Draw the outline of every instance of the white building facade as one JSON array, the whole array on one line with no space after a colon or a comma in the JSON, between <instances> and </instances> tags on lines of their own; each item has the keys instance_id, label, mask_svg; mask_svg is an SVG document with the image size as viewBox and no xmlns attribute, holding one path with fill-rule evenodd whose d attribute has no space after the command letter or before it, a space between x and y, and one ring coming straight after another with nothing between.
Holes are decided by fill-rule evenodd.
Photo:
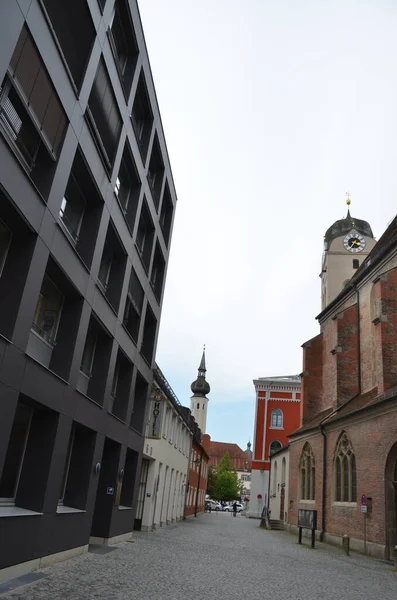
<instances>
[{"instance_id":1,"label":"white building facade","mask_svg":"<svg viewBox=\"0 0 397 600\"><path fill-rule=\"evenodd\" d=\"M179 402L160 369L156 366L154 370L154 383L150 403L145 436L136 520L142 531L152 531L165 525L179 521L183 518L189 474L189 465L193 434L188 425L186 411Z\"/></svg>"},{"instance_id":2,"label":"white building facade","mask_svg":"<svg viewBox=\"0 0 397 600\"><path fill-rule=\"evenodd\" d=\"M270 520L282 521L283 525L288 524L288 519L289 497L288 492L289 470L289 447L286 446L270 457L270 477L269 502Z\"/></svg>"},{"instance_id":3,"label":"white building facade","mask_svg":"<svg viewBox=\"0 0 397 600\"><path fill-rule=\"evenodd\" d=\"M268 508L270 500L270 461L272 454L288 444L288 436L300 427L301 394L301 380L299 375L290 375L288 376L264 377L254 380L256 396L256 403L254 433L254 445L252 463L250 503L247 512L247 516L253 518L260 518L264 508Z\"/></svg>"}]
</instances>

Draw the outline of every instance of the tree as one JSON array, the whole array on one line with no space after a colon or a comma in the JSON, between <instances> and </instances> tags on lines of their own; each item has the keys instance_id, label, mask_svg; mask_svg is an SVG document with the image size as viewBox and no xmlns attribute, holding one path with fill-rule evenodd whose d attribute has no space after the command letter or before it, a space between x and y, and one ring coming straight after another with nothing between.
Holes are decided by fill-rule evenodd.
<instances>
[{"instance_id":1,"label":"tree","mask_svg":"<svg viewBox=\"0 0 397 600\"><path fill-rule=\"evenodd\" d=\"M218 472L217 481L217 499L221 501L225 501L236 500L240 498L240 492L238 484L237 476L236 472L230 471L224 471Z\"/></svg>"},{"instance_id":2,"label":"tree","mask_svg":"<svg viewBox=\"0 0 397 600\"><path fill-rule=\"evenodd\" d=\"M211 466L213 467L210 467L208 472L207 487L207 493L210 497L211 498L216 498L216 494L217 490L216 488L217 482L217 473L215 467Z\"/></svg>"},{"instance_id":3,"label":"tree","mask_svg":"<svg viewBox=\"0 0 397 600\"><path fill-rule=\"evenodd\" d=\"M229 454L226 453L215 468L210 469L208 480L207 493L213 498L222 501L227 501L239 499L240 495L237 473L232 465Z\"/></svg>"}]
</instances>

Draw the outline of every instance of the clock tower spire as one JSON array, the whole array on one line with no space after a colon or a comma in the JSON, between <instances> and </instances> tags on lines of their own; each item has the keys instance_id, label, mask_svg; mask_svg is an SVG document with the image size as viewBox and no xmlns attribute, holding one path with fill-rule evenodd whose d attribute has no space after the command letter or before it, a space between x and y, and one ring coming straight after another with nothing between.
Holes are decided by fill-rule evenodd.
<instances>
[{"instance_id":1,"label":"clock tower spire","mask_svg":"<svg viewBox=\"0 0 397 600\"><path fill-rule=\"evenodd\" d=\"M335 298L349 281L376 243L369 223L360 219L352 217L350 213L351 198L349 192L346 192L346 202L348 209L346 217L335 222L326 232L324 238L324 249L322 261L322 268L320 276L322 281L322 310Z\"/></svg>"}]
</instances>

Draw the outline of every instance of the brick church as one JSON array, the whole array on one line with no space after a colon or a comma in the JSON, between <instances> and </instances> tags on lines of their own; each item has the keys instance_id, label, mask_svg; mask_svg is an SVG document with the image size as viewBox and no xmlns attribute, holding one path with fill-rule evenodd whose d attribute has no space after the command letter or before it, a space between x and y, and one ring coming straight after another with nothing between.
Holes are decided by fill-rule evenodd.
<instances>
[{"instance_id":1,"label":"brick church","mask_svg":"<svg viewBox=\"0 0 397 600\"><path fill-rule=\"evenodd\" d=\"M302 400L301 427L290 436L289 469L289 500L288 521L290 530L295 531L300 508L317 510L317 537L338 545L344 535L349 536L351 547L377 557L391 559L397 542L396 522L397 504L397 216L377 243L374 239L370 225L366 222L352 217L349 210L347 216L333 224L326 233L321 275L322 283L322 312L317 316L321 333L303 344ZM362 496L367 497L367 514L361 511ZM366 527L366 543L364 548L364 518Z\"/></svg>"}]
</instances>

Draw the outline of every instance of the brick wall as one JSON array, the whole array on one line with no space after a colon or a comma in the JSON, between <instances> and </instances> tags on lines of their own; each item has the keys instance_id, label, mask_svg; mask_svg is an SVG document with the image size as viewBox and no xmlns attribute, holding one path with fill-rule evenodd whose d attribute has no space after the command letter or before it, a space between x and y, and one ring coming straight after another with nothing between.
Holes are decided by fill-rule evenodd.
<instances>
[{"instance_id":1,"label":"brick wall","mask_svg":"<svg viewBox=\"0 0 397 600\"><path fill-rule=\"evenodd\" d=\"M302 379L302 396L305 402L301 402L302 420L302 425L313 418L316 414L322 410L322 385L323 363L323 335L321 334L303 344L303 369L304 375Z\"/></svg>"},{"instance_id":2,"label":"brick wall","mask_svg":"<svg viewBox=\"0 0 397 600\"><path fill-rule=\"evenodd\" d=\"M376 316L375 332L376 346L378 349L376 361L377 369L378 388L380 393L388 389L397 385L397 356L396 352L397 336L397 269L394 269L382 275L375 281L375 301L381 311Z\"/></svg>"},{"instance_id":3,"label":"brick wall","mask_svg":"<svg viewBox=\"0 0 397 600\"><path fill-rule=\"evenodd\" d=\"M360 500L362 493L372 499L372 513L367 514L367 540L381 545L386 544L386 492L385 471L387 458L397 440L397 412L370 417L365 421L344 427L337 428L327 433L327 461L326 512L326 532L342 536L346 534L353 538L363 540L363 516L360 510ZM318 511L318 529L321 530L322 516L322 476L323 438L318 430L314 435L306 439L291 441L290 450L289 503L289 523L297 526L298 508L305 508ZM333 475L333 464L337 443L344 430L352 443L356 458L357 480L357 503L349 505L334 502L335 493ZM301 454L307 440L313 448L316 468L315 502L301 502L299 498L299 466Z\"/></svg>"},{"instance_id":4,"label":"brick wall","mask_svg":"<svg viewBox=\"0 0 397 600\"><path fill-rule=\"evenodd\" d=\"M342 404L359 392L358 357L358 306L354 305L338 314L336 319L337 335L337 344L334 350L336 358L337 385L336 396L337 405Z\"/></svg>"}]
</instances>

